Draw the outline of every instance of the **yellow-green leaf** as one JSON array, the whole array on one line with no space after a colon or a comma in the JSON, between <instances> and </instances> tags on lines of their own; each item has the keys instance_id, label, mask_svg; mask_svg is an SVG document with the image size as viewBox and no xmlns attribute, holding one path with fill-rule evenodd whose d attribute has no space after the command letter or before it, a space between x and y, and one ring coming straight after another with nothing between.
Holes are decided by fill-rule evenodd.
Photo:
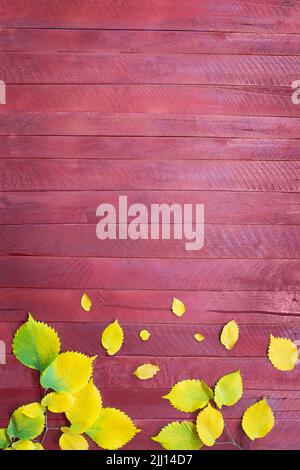
<instances>
[{"instance_id":1,"label":"yellow-green leaf","mask_svg":"<svg viewBox=\"0 0 300 470\"><path fill-rule=\"evenodd\" d=\"M185 306L182 301L174 297L172 301L172 311L176 316L181 317L185 312Z\"/></svg>"},{"instance_id":2,"label":"yellow-green leaf","mask_svg":"<svg viewBox=\"0 0 300 470\"><path fill-rule=\"evenodd\" d=\"M44 450L41 444L30 440L19 440L12 444L12 449L15 450L19 451L28 450Z\"/></svg>"},{"instance_id":3,"label":"yellow-green leaf","mask_svg":"<svg viewBox=\"0 0 300 470\"><path fill-rule=\"evenodd\" d=\"M102 406L102 401L100 393L96 386L94 384L92 379L76 396L76 400L73 406L66 411L66 415L71 424L71 429L75 432L80 434L84 432L91 427L98 417Z\"/></svg>"},{"instance_id":4,"label":"yellow-green leaf","mask_svg":"<svg viewBox=\"0 0 300 470\"><path fill-rule=\"evenodd\" d=\"M153 378L158 372L160 369L160 367L156 365L148 363L138 366L136 369L133 373L137 378L141 380L145 380Z\"/></svg>"},{"instance_id":5,"label":"yellow-green leaf","mask_svg":"<svg viewBox=\"0 0 300 470\"><path fill-rule=\"evenodd\" d=\"M81 298L81 307L87 312L89 312L91 310L92 306L92 302L88 295L85 293L84 293Z\"/></svg>"},{"instance_id":6,"label":"yellow-green leaf","mask_svg":"<svg viewBox=\"0 0 300 470\"><path fill-rule=\"evenodd\" d=\"M44 408L40 403L36 402L29 404L23 406L19 408L20 412L22 413L29 418L35 418L43 415L45 410L44 409Z\"/></svg>"},{"instance_id":7,"label":"yellow-green leaf","mask_svg":"<svg viewBox=\"0 0 300 470\"><path fill-rule=\"evenodd\" d=\"M227 350L231 350L233 348L237 341L239 336L239 328L237 324L234 320L232 320L224 326L222 331L220 340Z\"/></svg>"},{"instance_id":8,"label":"yellow-green leaf","mask_svg":"<svg viewBox=\"0 0 300 470\"><path fill-rule=\"evenodd\" d=\"M59 445L61 450L88 450L89 446L87 440L81 435L76 433L70 432L66 432L61 435L61 436L59 440Z\"/></svg>"},{"instance_id":9,"label":"yellow-green leaf","mask_svg":"<svg viewBox=\"0 0 300 470\"><path fill-rule=\"evenodd\" d=\"M92 374L92 364L96 357L89 357L78 352L66 352L58 355L51 365L42 373L40 381L42 387L47 389L49 388L59 392L74 394L79 392L82 388L86 386L89 381Z\"/></svg>"},{"instance_id":10,"label":"yellow-green leaf","mask_svg":"<svg viewBox=\"0 0 300 470\"><path fill-rule=\"evenodd\" d=\"M173 422L162 428L158 435L151 438L153 440L161 444L162 447L167 450L199 450L203 445L197 433L196 427L194 423L187 421L183 421L181 422Z\"/></svg>"},{"instance_id":11,"label":"yellow-green leaf","mask_svg":"<svg viewBox=\"0 0 300 470\"><path fill-rule=\"evenodd\" d=\"M244 431L251 440L264 437L271 431L274 426L275 422L274 417L272 410L265 399L262 399L249 407L244 413L242 419L242 427Z\"/></svg>"},{"instance_id":12,"label":"yellow-green leaf","mask_svg":"<svg viewBox=\"0 0 300 470\"><path fill-rule=\"evenodd\" d=\"M206 408L199 412L196 423L197 431L200 438L204 445L209 446L213 446L216 440L222 435L224 427L224 422L222 414L217 410L208 404Z\"/></svg>"},{"instance_id":13,"label":"yellow-green leaf","mask_svg":"<svg viewBox=\"0 0 300 470\"><path fill-rule=\"evenodd\" d=\"M173 407L180 411L187 412L192 412L198 409L204 408L213 397L213 392L204 381L190 379L181 381L175 384L167 395L162 397L169 400Z\"/></svg>"},{"instance_id":14,"label":"yellow-green leaf","mask_svg":"<svg viewBox=\"0 0 300 470\"><path fill-rule=\"evenodd\" d=\"M4 449L8 447L10 443L10 442L9 438L7 434L7 430L3 428L1 428L0 431L0 449Z\"/></svg>"},{"instance_id":15,"label":"yellow-green leaf","mask_svg":"<svg viewBox=\"0 0 300 470\"><path fill-rule=\"evenodd\" d=\"M194 334L194 337L197 342L202 342L205 338L205 336L199 333L195 333L197 334Z\"/></svg>"},{"instance_id":16,"label":"yellow-green leaf","mask_svg":"<svg viewBox=\"0 0 300 470\"><path fill-rule=\"evenodd\" d=\"M281 371L288 371L292 370L295 366L299 358L299 355L297 347L291 340L287 338L277 337L270 335L270 339L268 351L268 357L273 366L277 369Z\"/></svg>"},{"instance_id":17,"label":"yellow-green leaf","mask_svg":"<svg viewBox=\"0 0 300 470\"><path fill-rule=\"evenodd\" d=\"M32 407L32 404L22 406L13 412L12 416L11 416L7 430L7 433L10 438L18 438L22 440L29 440L34 439L41 434L44 428L45 424L45 417L43 413L37 414L32 418L27 415L31 415L32 411L36 407Z\"/></svg>"},{"instance_id":18,"label":"yellow-green leaf","mask_svg":"<svg viewBox=\"0 0 300 470\"><path fill-rule=\"evenodd\" d=\"M58 354L60 349L60 341L58 336L54 329L53 329L46 324L42 322L35 321L30 313L28 319L15 333L13 341L13 352L17 359L24 365L31 368L39 370L41 372L53 361Z\"/></svg>"},{"instance_id":19,"label":"yellow-green leaf","mask_svg":"<svg viewBox=\"0 0 300 470\"><path fill-rule=\"evenodd\" d=\"M102 333L101 342L103 347L106 351L108 355L113 355L117 353L121 348L123 343L124 337L123 329L119 324L117 320L113 321L115 322L108 324Z\"/></svg>"},{"instance_id":20,"label":"yellow-green leaf","mask_svg":"<svg viewBox=\"0 0 300 470\"><path fill-rule=\"evenodd\" d=\"M149 331L145 329L144 329L140 331L139 336L142 341L147 341L149 339L151 335Z\"/></svg>"},{"instance_id":21,"label":"yellow-green leaf","mask_svg":"<svg viewBox=\"0 0 300 470\"><path fill-rule=\"evenodd\" d=\"M63 393L51 392L44 397L41 402L42 406L47 407L49 411L53 412L54 413L63 413L67 411L74 403L76 398L72 395L68 393Z\"/></svg>"},{"instance_id":22,"label":"yellow-green leaf","mask_svg":"<svg viewBox=\"0 0 300 470\"><path fill-rule=\"evenodd\" d=\"M241 375L239 370L232 373L225 375L219 379L215 387L214 394L214 401L220 409L222 405L231 406L235 404L242 397L243 391L243 384Z\"/></svg>"},{"instance_id":23,"label":"yellow-green leaf","mask_svg":"<svg viewBox=\"0 0 300 470\"><path fill-rule=\"evenodd\" d=\"M111 450L119 449L129 442L140 430L136 428L130 418L123 412L117 409L111 408L102 408L98 418L94 424L86 432L91 439L100 447L104 449Z\"/></svg>"}]
</instances>

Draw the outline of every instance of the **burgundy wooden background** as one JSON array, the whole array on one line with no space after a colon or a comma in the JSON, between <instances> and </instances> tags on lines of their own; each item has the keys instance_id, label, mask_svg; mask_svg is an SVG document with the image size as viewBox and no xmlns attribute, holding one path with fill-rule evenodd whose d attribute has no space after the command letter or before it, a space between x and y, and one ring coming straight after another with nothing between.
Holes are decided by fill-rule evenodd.
<instances>
[{"instance_id":1,"label":"burgundy wooden background","mask_svg":"<svg viewBox=\"0 0 300 470\"><path fill-rule=\"evenodd\" d=\"M0 78L7 83L7 105L0 105L1 203L1 256L0 260L1 338L11 344L12 334L30 310L37 318L51 323L62 337L64 349L77 348L90 355L99 354L95 370L96 384L101 388L106 405L122 407L143 430L127 447L132 449L159 448L149 437L171 420L186 418L160 398L178 379L198 377L212 383L221 375L240 368L244 379L245 397L234 407L223 410L235 438L241 443L240 417L246 406L265 395L276 414L276 428L264 439L254 443L256 449L294 449L300 446L300 368L288 373L276 371L265 358L269 333L300 339L299 292L300 157L299 153L300 107L291 103L291 82L300 78L300 1L269 0L6 0L0 0ZM130 202L204 202L206 214L206 241L203 251L186 252L181 241L129 241L99 242L95 235L95 209L100 202L116 202L118 194L128 194ZM17 406L40 397L37 374L17 363L8 349L8 365L0 367L0 425L6 425L9 413ZM126 340L118 356L106 358L98 342L103 325L117 318L125 328ZM227 352L218 341L221 326L234 317L240 326L240 340L232 352ZM162 370L152 381L140 382L130 374L138 364L149 361L159 364ZM178 320L168 311L173 294L184 300L187 314ZM95 304L89 315L80 309L80 297L85 289ZM143 326L152 332L151 340L143 344L136 335ZM49 432L46 446L56 447L58 431ZM192 335L199 330L207 337L203 343L196 343ZM54 415L49 422L56 428L62 420Z\"/></svg>"}]
</instances>

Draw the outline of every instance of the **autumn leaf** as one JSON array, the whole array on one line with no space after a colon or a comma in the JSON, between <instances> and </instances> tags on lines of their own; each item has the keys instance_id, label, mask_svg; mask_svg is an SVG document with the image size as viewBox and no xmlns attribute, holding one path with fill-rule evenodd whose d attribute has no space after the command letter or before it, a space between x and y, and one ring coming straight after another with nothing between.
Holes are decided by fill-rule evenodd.
<instances>
[{"instance_id":1,"label":"autumn leaf","mask_svg":"<svg viewBox=\"0 0 300 470\"><path fill-rule=\"evenodd\" d=\"M30 313L28 319L16 332L13 341L13 352L17 359L24 365L30 368L36 369L41 372L53 361L60 351L60 341L58 336L54 329L53 329L46 324L42 322L35 321Z\"/></svg>"},{"instance_id":2,"label":"autumn leaf","mask_svg":"<svg viewBox=\"0 0 300 470\"><path fill-rule=\"evenodd\" d=\"M82 307L84 311L89 312L91 310L92 306L92 302L88 295L85 293L84 293L81 298L81 307Z\"/></svg>"},{"instance_id":3,"label":"autumn leaf","mask_svg":"<svg viewBox=\"0 0 300 470\"><path fill-rule=\"evenodd\" d=\"M204 381L198 380L190 379L181 381L175 384L167 395L162 397L169 400L173 407L180 411L187 412L192 412L198 409L204 408L213 397L213 392Z\"/></svg>"},{"instance_id":4,"label":"autumn leaf","mask_svg":"<svg viewBox=\"0 0 300 470\"><path fill-rule=\"evenodd\" d=\"M47 407L49 411L53 412L54 413L63 413L67 411L74 403L76 399L75 398L72 394L66 393L62 393L52 392L50 393L49 393L43 398L41 402L42 406Z\"/></svg>"},{"instance_id":5,"label":"autumn leaf","mask_svg":"<svg viewBox=\"0 0 300 470\"><path fill-rule=\"evenodd\" d=\"M52 389L57 392L68 393L73 394L79 392L88 382L92 374L92 364L96 357L89 357L78 352L65 352L58 355L51 365L42 373L40 380L42 387Z\"/></svg>"},{"instance_id":6,"label":"autumn leaf","mask_svg":"<svg viewBox=\"0 0 300 470\"><path fill-rule=\"evenodd\" d=\"M187 421L183 421L181 422L173 422L162 428L158 435L150 438L154 441L160 443L163 448L167 450L199 450L203 445L198 435L196 427L194 423Z\"/></svg>"},{"instance_id":7,"label":"autumn leaf","mask_svg":"<svg viewBox=\"0 0 300 470\"><path fill-rule=\"evenodd\" d=\"M9 438L7 434L7 430L3 428L1 428L0 431L0 449L4 449L8 447L10 443L10 442Z\"/></svg>"},{"instance_id":8,"label":"autumn leaf","mask_svg":"<svg viewBox=\"0 0 300 470\"><path fill-rule=\"evenodd\" d=\"M277 369L281 371L288 371L293 370L299 358L299 355L297 347L291 340L287 338L275 337L272 335L270 335L270 339L268 351L268 357L273 366Z\"/></svg>"},{"instance_id":9,"label":"autumn leaf","mask_svg":"<svg viewBox=\"0 0 300 470\"><path fill-rule=\"evenodd\" d=\"M196 424L197 431L200 438L204 445L209 446L213 446L216 440L222 435L224 427L224 422L222 414L208 403L207 407L200 411L197 417Z\"/></svg>"},{"instance_id":10,"label":"autumn leaf","mask_svg":"<svg viewBox=\"0 0 300 470\"><path fill-rule=\"evenodd\" d=\"M32 405L40 405L37 403L32 403L34 404L24 405L20 407L12 413L7 430L7 435L11 438L18 438L22 440L29 440L34 439L41 434L44 428L45 424L45 417L43 412L41 411L42 407L34 406Z\"/></svg>"},{"instance_id":11,"label":"autumn leaf","mask_svg":"<svg viewBox=\"0 0 300 470\"><path fill-rule=\"evenodd\" d=\"M147 341L150 337L151 335L148 330L144 329L140 331L139 336L142 341Z\"/></svg>"},{"instance_id":12,"label":"autumn leaf","mask_svg":"<svg viewBox=\"0 0 300 470\"><path fill-rule=\"evenodd\" d=\"M69 431L68 432L64 432L61 436L59 440L59 445L61 450L88 450L89 446L87 441L82 435Z\"/></svg>"},{"instance_id":13,"label":"autumn leaf","mask_svg":"<svg viewBox=\"0 0 300 470\"><path fill-rule=\"evenodd\" d=\"M242 397L243 391L243 385L241 375L239 369L238 371L225 375L219 379L215 387L214 392L214 401L220 409L222 405L231 406L235 404Z\"/></svg>"},{"instance_id":14,"label":"autumn leaf","mask_svg":"<svg viewBox=\"0 0 300 470\"><path fill-rule=\"evenodd\" d=\"M32 440L18 440L12 444L12 449L17 451L30 450L44 450L42 445L40 443L31 441Z\"/></svg>"},{"instance_id":15,"label":"autumn leaf","mask_svg":"<svg viewBox=\"0 0 300 470\"><path fill-rule=\"evenodd\" d=\"M147 363L137 367L135 371L133 373L137 378L141 380L145 380L153 378L157 373L160 369L160 367L156 365L148 363Z\"/></svg>"},{"instance_id":16,"label":"autumn leaf","mask_svg":"<svg viewBox=\"0 0 300 470\"><path fill-rule=\"evenodd\" d=\"M234 320L232 320L224 326L221 335L220 340L222 345L224 345L227 350L231 350L233 348L237 341L239 336L239 328L237 324Z\"/></svg>"},{"instance_id":17,"label":"autumn leaf","mask_svg":"<svg viewBox=\"0 0 300 470\"><path fill-rule=\"evenodd\" d=\"M185 312L185 307L182 301L174 297L172 301L172 311L176 316L181 317Z\"/></svg>"},{"instance_id":18,"label":"autumn leaf","mask_svg":"<svg viewBox=\"0 0 300 470\"><path fill-rule=\"evenodd\" d=\"M103 347L106 351L108 355L115 355L121 348L123 343L124 337L123 329L119 324L117 320L113 321L115 322L108 324L102 333L101 342Z\"/></svg>"},{"instance_id":19,"label":"autumn leaf","mask_svg":"<svg viewBox=\"0 0 300 470\"><path fill-rule=\"evenodd\" d=\"M242 420L242 427L244 431L251 440L264 437L271 431L275 423L274 416L272 411L265 398L251 405L244 413Z\"/></svg>"},{"instance_id":20,"label":"autumn leaf","mask_svg":"<svg viewBox=\"0 0 300 470\"><path fill-rule=\"evenodd\" d=\"M94 384L92 379L77 395L74 404L66 412L66 416L71 424L71 430L79 434L85 432L95 422L99 415L102 405L102 401L100 393L96 386Z\"/></svg>"},{"instance_id":21,"label":"autumn leaf","mask_svg":"<svg viewBox=\"0 0 300 470\"><path fill-rule=\"evenodd\" d=\"M194 337L197 342L202 342L205 338L205 336L199 333L195 333L197 334L194 334Z\"/></svg>"},{"instance_id":22,"label":"autumn leaf","mask_svg":"<svg viewBox=\"0 0 300 470\"><path fill-rule=\"evenodd\" d=\"M111 408L102 408L96 422L86 432L89 437L100 447L104 449L111 450L119 449L129 442L140 430L136 428L130 418L123 412L117 409Z\"/></svg>"}]
</instances>

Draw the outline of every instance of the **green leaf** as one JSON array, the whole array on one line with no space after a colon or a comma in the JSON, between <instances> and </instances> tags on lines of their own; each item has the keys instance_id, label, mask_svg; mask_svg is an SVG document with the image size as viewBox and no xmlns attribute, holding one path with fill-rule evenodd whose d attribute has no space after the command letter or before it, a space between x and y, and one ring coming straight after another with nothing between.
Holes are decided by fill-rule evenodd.
<instances>
[{"instance_id":1,"label":"green leaf","mask_svg":"<svg viewBox=\"0 0 300 470\"><path fill-rule=\"evenodd\" d=\"M198 435L195 424L191 422L187 421L181 422L173 422L162 428L158 435L151 438L153 440L161 444L164 449L169 450L199 450L203 445Z\"/></svg>"},{"instance_id":2,"label":"green leaf","mask_svg":"<svg viewBox=\"0 0 300 470\"><path fill-rule=\"evenodd\" d=\"M47 389L50 388L57 392L68 393L72 394L77 393L84 387L86 386L89 381L92 374L92 364L96 357L89 357L78 352L66 352L58 355L52 363L42 374L40 380L41 386Z\"/></svg>"},{"instance_id":3,"label":"green leaf","mask_svg":"<svg viewBox=\"0 0 300 470\"><path fill-rule=\"evenodd\" d=\"M18 438L21 440L29 440L34 439L41 434L44 428L45 424L45 417L41 407L32 405L40 405L37 403L33 403L31 404L22 406L15 410L12 415L7 429L7 433L10 438ZM38 413L37 409L40 409L40 412Z\"/></svg>"},{"instance_id":4,"label":"green leaf","mask_svg":"<svg viewBox=\"0 0 300 470\"><path fill-rule=\"evenodd\" d=\"M179 382L174 385L169 393L162 397L170 401L174 408L184 412L192 412L198 409L204 408L213 397L213 392L204 381L191 379L189 380L184 380Z\"/></svg>"},{"instance_id":5,"label":"green leaf","mask_svg":"<svg viewBox=\"0 0 300 470\"><path fill-rule=\"evenodd\" d=\"M15 333L13 341L13 352L17 359L24 365L31 368L39 370L41 373L53 361L58 354L60 349L60 341L56 332L46 324L42 322L35 321L30 313L28 319Z\"/></svg>"},{"instance_id":6,"label":"green leaf","mask_svg":"<svg viewBox=\"0 0 300 470\"><path fill-rule=\"evenodd\" d=\"M215 387L214 394L214 401L220 409L222 405L231 406L235 404L242 397L243 391L243 385L241 375L239 370L232 373L225 375L219 379Z\"/></svg>"},{"instance_id":7,"label":"green leaf","mask_svg":"<svg viewBox=\"0 0 300 470\"><path fill-rule=\"evenodd\" d=\"M0 449L4 449L8 447L10 443L10 442L9 438L7 434L7 430L5 428L1 428L3 429L0 429Z\"/></svg>"},{"instance_id":8,"label":"green leaf","mask_svg":"<svg viewBox=\"0 0 300 470\"><path fill-rule=\"evenodd\" d=\"M119 449L129 442L140 430L136 428L130 418L123 412L117 409L111 408L102 408L98 418L94 424L86 432L89 437L100 447L104 449L111 450Z\"/></svg>"}]
</instances>

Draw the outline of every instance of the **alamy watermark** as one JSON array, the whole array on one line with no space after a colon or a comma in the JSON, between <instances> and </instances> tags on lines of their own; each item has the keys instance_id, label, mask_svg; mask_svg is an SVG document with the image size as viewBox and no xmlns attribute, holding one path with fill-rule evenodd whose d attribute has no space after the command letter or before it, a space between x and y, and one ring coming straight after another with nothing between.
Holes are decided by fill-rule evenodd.
<instances>
[{"instance_id":1,"label":"alamy watermark","mask_svg":"<svg viewBox=\"0 0 300 470\"><path fill-rule=\"evenodd\" d=\"M0 340L0 365L2 365L6 364L6 345L4 341Z\"/></svg>"},{"instance_id":2,"label":"alamy watermark","mask_svg":"<svg viewBox=\"0 0 300 470\"><path fill-rule=\"evenodd\" d=\"M0 80L0 104L6 104L6 85L4 81Z\"/></svg>"},{"instance_id":3,"label":"alamy watermark","mask_svg":"<svg viewBox=\"0 0 300 470\"><path fill-rule=\"evenodd\" d=\"M292 95L291 99L293 104L298 105L300 104L300 80L294 80L292 83L292 89L295 90L292 94Z\"/></svg>"},{"instance_id":4,"label":"alamy watermark","mask_svg":"<svg viewBox=\"0 0 300 470\"><path fill-rule=\"evenodd\" d=\"M104 203L99 205L96 211L96 215L101 218L96 227L96 237L101 240L113 239L127 240L125 239L138 240L138 239L145 240L149 239L156 240L168 240L172 238L175 240L186 240L185 249L189 251L203 249L204 241L204 204L183 204L175 203L171 205L165 203L161 204L151 204L149 211L147 206L140 203L136 203L128 206L128 197L122 194L119 198L117 209L113 204Z\"/></svg>"}]
</instances>

